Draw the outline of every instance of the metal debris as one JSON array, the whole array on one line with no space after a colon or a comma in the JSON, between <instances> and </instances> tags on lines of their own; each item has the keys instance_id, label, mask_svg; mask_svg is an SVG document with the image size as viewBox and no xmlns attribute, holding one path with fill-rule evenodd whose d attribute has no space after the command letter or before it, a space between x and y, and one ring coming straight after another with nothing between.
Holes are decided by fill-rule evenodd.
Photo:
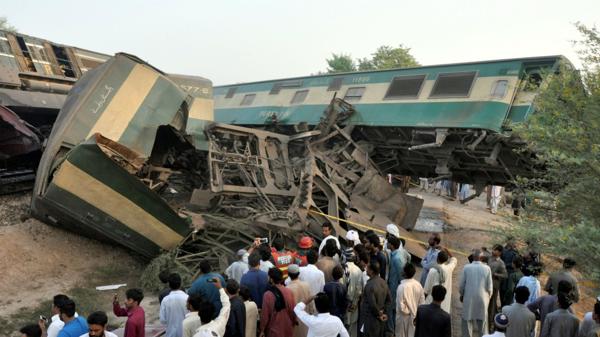
<instances>
[{"instance_id":1,"label":"metal debris","mask_svg":"<svg viewBox=\"0 0 600 337\"><path fill-rule=\"evenodd\" d=\"M366 142L357 142L350 137L352 127L343 123L355 111L351 104L335 98L326 110L320 124L310 131L305 127L297 134L287 135L261 130L196 120L197 116L209 116L213 105L197 102L203 97L192 97L165 74L129 55L119 54L91 73L92 79L83 83L77 92L88 94L68 98L68 109L62 111L52 134L38 173L32 206L33 213L43 220L95 237L118 243L150 258L155 256L162 250L174 250L178 263L196 271L200 259L209 259L215 265L224 268L237 249L247 246L256 237L282 236L294 244L302 234L320 238L322 223L330 222L341 239L350 228L384 230L387 223L395 223L407 230L413 229L423 200L405 194L387 182L368 155L373 148ZM130 111L131 103L114 99L133 85L151 88L137 73L161 83L164 91L149 91L140 101L159 105ZM94 110L97 116L88 112L85 101L102 94L115 69L127 64L133 75L120 77L122 82L106 101L110 108ZM409 251L418 256L424 255L423 247L409 244ZM112 119L125 124L89 123L90 117L100 121ZM117 139L110 139L118 128L126 131ZM148 118L135 117L140 111L147 112ZM134 121L141 123L139 128L131 126ZM92 134L85 142L81 137L86 134ZM200 111L196 107L208 107L209 111ZM135 116L128 120L119 116Z\"/></svg>"}]
</instances>

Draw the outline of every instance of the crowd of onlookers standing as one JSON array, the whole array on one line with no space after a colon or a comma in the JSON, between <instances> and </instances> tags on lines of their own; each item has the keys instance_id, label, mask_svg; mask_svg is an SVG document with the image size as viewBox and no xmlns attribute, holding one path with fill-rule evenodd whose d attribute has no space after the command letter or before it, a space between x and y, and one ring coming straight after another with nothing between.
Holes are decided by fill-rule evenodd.
<instances>
[{"instance_id":1,"label":"crowd of onlookers standing","mask_svg":"<svg viewBox=\"0 0 600 337\"><path fill-rule=\"evenodd\" d=\"M452 337L451 310L453 296L462 301L461 326L462 336L525 337L600 337L600 299L581 322L571 311L571 305L580 300L578 282L572 272L576 261L564 258L562 271L551 274L543 289L538 278L543 269L539 254L530 248L522 255L513 242L473 250L459 277L458 294L453 294L453 273L459 261L441 243L441 235L433 234L429 237L427 250L420 262L421 274L417 277L417 269L412 256L407 251L398 227L393 224L387 225L384 238L373 231L362 233L350 229L341 240L334 234L332 225L325 223L322 228L323 236L319 246L308 236L300 237L295 250L289 250L281 236L270 242L259 238L249 247L238 251L236 260L221 274L213 271L207 260L199 263L199 275L188 289L184 289L180 275L165 271L159 276L166 286L159 294L160 309L159 316L167 337L303 337L307 336L420 337ZM105 312L95 312L84 318L77 314L75 303L65 295L56 295L53 300L52 316L49 321L23 327L22 334L27 337L115 337L106 329L108 320ZM128 289L122 306L115 294L113 309L115 316L127 316L124 331L124 337L145 337L145 312L141 305L144 295L140 289Z\"/></svg>"}]
</instances>

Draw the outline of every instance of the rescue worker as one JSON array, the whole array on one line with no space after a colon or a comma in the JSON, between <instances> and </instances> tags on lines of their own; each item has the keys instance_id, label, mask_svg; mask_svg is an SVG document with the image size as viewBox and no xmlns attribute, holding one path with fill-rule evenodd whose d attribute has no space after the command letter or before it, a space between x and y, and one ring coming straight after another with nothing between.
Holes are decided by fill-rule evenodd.
<instances>
[{"instance_id":1,"label":"rescue worker","mask_svg":"<svg viewBox=\"0 0 600 337\"><path fill-rule=\"evenodd\" d=\"M281 270L283 274L283 278L286 279L288 274L287 269L290 264L296 263L296 255L294 252L285 250L284 238L278 237L273 241L273 245L271 249L271 254L275 263L275 267Z\"/></svg>"},{"instance_id":2,"label":"rescue worker","mask_svg":"<svg viewBox=\"0 0 600 337\"><path fill-rule=\"evenodd\" d=\"M307 255L309 250L312 249L313 245L313 239L308 236L304 236L299 240L298 245L299 248L296 254L296 259L299 260L299 266L305 266L308 264L307 259Z\"/></svg>"}]
</instances>

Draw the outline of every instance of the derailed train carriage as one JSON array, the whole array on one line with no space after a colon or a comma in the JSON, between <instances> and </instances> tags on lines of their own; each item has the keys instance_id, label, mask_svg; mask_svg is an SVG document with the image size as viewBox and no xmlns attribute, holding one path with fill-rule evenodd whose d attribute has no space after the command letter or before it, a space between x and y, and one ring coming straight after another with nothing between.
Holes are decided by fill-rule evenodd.
<instances>
[{"instance_id":1,"label":"derailed train carriage","mask_svg":"<svg viewBox=\"0 0 600 337\"><path fill-rule=\"evenodd\" d=\"M37 166L42 152L45 139L48 135L70 89L81 75L106 61L111 56L18 33L0 30L0 194L31 188Z\"/></svg>"},{"instance_id":2,"label":"derailed train carriage","mask_svg":"<svg viewBox=\"0 0 600 337\"><path fill-rule=\"evenodd\" d=\"M526 120L534 111L534 99L547 74L558 71L560 64L571 64L562 56L544 56L396 69L322 75L218 86L214 89L215 121L249 127L260 127L285 133L291 133L320 122L321 112L335 95L353 104L357 112L347 122L354 127L350 135L356 141L364 141L370 159L385 173L422 177L446 178L475 185L480 192L486 184L508 185L516 176L533 177L541 168L536 165L535 154L523 150L525 143L511 133L512 125Z\"/></svg>"},{"instance_id":3,"label":"derailed train carriage","mask_svg":"<svg viewBox=\"0 0 600 337\"><path fill-rule=\"evenodd\" d=\"M100 66L86 73L70 92L54 126L38 170L32 200L32 212L38 219L99 239L118 243L146 257L153 257L163 250L176 250L181 262L193 265L201 258L214 258L214 264L225 265L227 256L259 236L281 235L294 242L301 234L318 235L322 223L330 222L341 236L354 224L363 231L368 228L381 229L392 221L407 230L413 227L423 201L404 194L386 182L377 166L367 157L363 147L349 136L352 126L346 123L356 112L350 104L338 99L323 107L324 120L313 129L289 135L213 122L212 84L204 78L168 75L131 55L118 54ZM410 243L408 248L416 255L422 255L424 248Z\"/></svg>"}]
</instances>

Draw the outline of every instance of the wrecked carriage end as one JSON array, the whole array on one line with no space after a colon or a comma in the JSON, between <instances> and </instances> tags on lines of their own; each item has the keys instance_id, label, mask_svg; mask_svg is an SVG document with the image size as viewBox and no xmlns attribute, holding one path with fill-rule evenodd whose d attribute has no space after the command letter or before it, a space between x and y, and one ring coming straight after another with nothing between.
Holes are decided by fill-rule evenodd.
<instances>
[{"instance_id":1,"label":"wrecked carriage end","mask_svg":"<svg viewBox=\"0 0 600 337\"><path fill-rule=\"evenodd\" d=\"M196 116L212 116L211 96L212 86L209 80L188 76L168 75L133 56L120 53L97 68L86 73L71 91L55 123L37 173L31 208L33 215L43 221L93 237L121 244L146 257L153 257L162 249L171 249L185 237L191 230L166 202L139 179L106 155L97 140L107 138L111 139L115 151L136 153L142 162L151 156L160 127L168 127L183 133L187 128L194 140L201 141L203 137L203 121L196 121L192 128L187 122L191 112Z\"/></svg>"}]
</instances>

